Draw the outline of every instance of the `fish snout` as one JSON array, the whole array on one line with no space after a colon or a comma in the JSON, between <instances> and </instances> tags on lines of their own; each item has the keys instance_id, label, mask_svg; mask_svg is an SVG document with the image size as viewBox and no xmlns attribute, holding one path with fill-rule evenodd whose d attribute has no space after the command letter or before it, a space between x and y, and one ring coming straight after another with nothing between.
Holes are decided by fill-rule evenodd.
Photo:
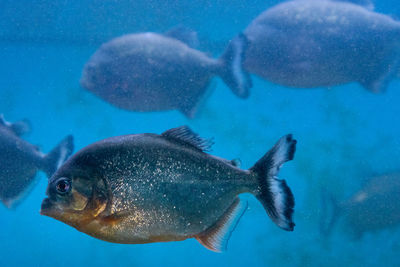
<instances>
[{"instance_id":1,"label":"fish snout","mask_svg":"<svg viewBox=\"0 0 400 267\"><path fill-rule=\"evenodd\" d=\"M85 88L86 89L91 89L93 86L94 80L96 76L96 67L91 64L89 64L85 66L82 72L82 77L81 75L80 83L81 87Z\"/></svg>"},{"instance_id":2,"label":"fish snout","mask_svg":"<svg viewBox=\"0 0 400 267\"><path fill-rule=\"evenodd\" d=\"M49 216L50 212L53 208L53 205L50 199L49 198L45 198L42 202L41 207L40 214L43 215Z\"/></svg>"}]
</instances>

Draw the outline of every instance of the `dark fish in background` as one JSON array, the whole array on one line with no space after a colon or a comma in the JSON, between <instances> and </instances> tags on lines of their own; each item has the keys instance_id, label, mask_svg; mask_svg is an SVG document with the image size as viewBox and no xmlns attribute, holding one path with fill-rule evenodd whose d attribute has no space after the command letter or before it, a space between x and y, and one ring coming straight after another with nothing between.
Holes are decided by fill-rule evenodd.
<instances>
[{"instance_id":1,"label":"dark fish in background","mask_svg":"<svg viewBox=\"0 0 400 267\"><path fill-rule=\"evenodd\" d=\"M336 222L342 217L344 224L344 228L356 239L361 238L364 233L389 228L400 225L400 173L392 173L374 177L369 180L362 189L355 194L348 200L339 203L327 192L323 192L322 199L323 207L323 211L321 219L321 233L326 236L331 232Z\"/></svg>"},{"instance_id":2,"label":"dark fish in background","mask_svg":"<svg viewBox=\"0 0 400 267\"><path fill-rule=\"evenodd\" d=\"M68 136L62 141L50 153L46 154L41 153L37 147L27 142L20 138L21 135L29 131L30 127L27 121L23 121L12 123L6 122L1 114L0 117L0 199L9 208L15 206L16 202L22 197L31 186L38 170L43 170L49 178L55 171L69 156L73 150L73 140L72 136Z\"/></svg>"},{"instance_id":3,"label":"dark fish in background","mask_svg":"<svg viewBox=\"0 0 400 267\"><path fill-rule=\"evenodd\" d=\"M92 92L106 101L120 108L135 111L146 111L179 110L189 118L193 118L199 103L205 94L212 78L218 74L236 95L242 98L248 97L251 82L248 74L242 70L242 57L246 44L245 40L239 37L231 41L222 57L218 59L210 58L204 53L192 48L181 40L194 44L197 43L195 34L188 31L184 32L174 29L165 35L150 33L131 34L116 38L104 44L97 50L84 67L80 83L82 87Z\"/></svg>"},{"instance_id":4,"label":"dark fish in background","mask_svg":"<svg viewBox=\"0 0 400 267\"><path fill-rule=\"evenodd\" d=\"M115 137L106 139L85 147L70 158L51 178L46 192L48 197L42 203L41 214L52 217L96 238L115 243L143 243L184 240L188 238L196 238L202 245L214 251L225 250L229 236L248 205L238 198L239 194L248 192L254 194L264 207L272 220L284 230L292 231L294 227L292 219L294 204L294 198L285 181L277 178L278 171L283 163L293 159L297 142L289 135L282 137L270 151L248 170L238 169L237 162L218 158L204 152L210 148L211 142L200 137L185 126L169 130L160 135L154 134L140 134Z\"/></svg>"},{"instance_id":5,"label":"dark fish in background","mask_svg":"<svg viewBox=\"0 0 400 267\"><path fill-rule=\"evenodd\" d=\"M358 82L365 88L373 92L380 92L385 90L389 82L396 76L399 69L400 23L385 15L373 12L361 6L350 3L324 0L320 1L299 0L286 2L275 6L267 10L260 15L245 29L244 34L248 40L248 49L246 50L244 66L248 71L278 84L291 87L304 88L327 87L353 82Z\"/></svg>"}]
</instances>

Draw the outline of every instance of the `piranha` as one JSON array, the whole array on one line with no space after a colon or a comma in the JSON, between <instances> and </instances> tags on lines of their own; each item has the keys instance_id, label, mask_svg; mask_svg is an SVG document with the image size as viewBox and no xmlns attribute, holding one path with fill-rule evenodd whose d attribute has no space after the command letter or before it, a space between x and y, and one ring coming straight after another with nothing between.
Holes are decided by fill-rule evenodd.
<instances>
[{"instance_id":1,"label":"piranha","mask_svg":"<svg viewBox=\"0 0 400 267\"><path fill-rule=\"evenodd\" d=\"M400 225L400 173L390 173L383 175L372 177L368 181L360 190L347 200L338 203L326 190L322 194L323 212L321 218L321 233L326 236L330 234L336 222L342 219L342 226L347 233L356 240L361 238L365 232L375 232L379 230L390 228Z\"/></svg>"},{"instance_id":2,"label":"piranha","mask_svg":"<svg viewBox=\"0 0 400 267\"><path fill-rule=\"evenodd\" d=\"M27 120L13 123L5 121L3 115L0 115L0 200L9 208L14 207L17 203L25 194L31 186L36 176L37 170L43 170L49 178L55 171L69 156L73 150L73 140L72 136L68 136L62 141L48 154L44 154L35 146L20 138L31 129Z\"/></svg>"},{"instance_id":3,"label":"piranha","mask_svg":"<svg viewBox=\"0 0 400 267\"><path fill-rule=\"evenodd\" d=\"M48 197L43 200L40 213L61 221L93 237L110 242L132 244L173 241L195 238L208 249L219 252L226 249L227 242L233 230L247 207L246 203L237 196L242 193L253 193L261 203L272 220L282 229L292 232L294 225L292 218L294 207L294 198L285 181L278 179L277 175L282 163L293 159L297 141L290 135L283 136L250 170L239 169L237 160L230 161L213 156L205 152L210 149L212 142L201 138L187 127L183 126L166 131L161 134L139 134L114 137L103 140L83 148L64 163L50 179L46 193Z\"/></svg>"},{"instance_id":4,"label":"piranha","mask_svg":"<svg viewBox=\"0 0 400 267\"><path fill-rule=\"evenodd\" d=\"M102 45L89 60L84 67L80 83L82 87L117 107L128 110L144 112L151 111L178 110L190 118L194 117L200 103L205 96L211 80L213 76L219 75L223 80L237 96L244 98L248 97L251 84L250 76L242 70L242 58L246 44L245 40L239 37L231 41L222 57L218 59L211 58L204 53L193 48L184 42L185 38L181 31L173 30L164 35L151 32L125 35L114 39ZM188 40L193 40L193 34L187 31Z\"/></svg>"},{"instance_id":5,"label":"piranha","mask_svg":"<svg viewBox=\"0 0 400 267\"><path fill-rule=\"evenodd\" d=\"M279 4L265 11L260 15L245 29L244 34L248 40L248 47L246 51L244 65L245 69L265 79L284 86L299 88L329 87L353 82L357 82L371 92L381 92L385 90L389 82L398 75L399 68L400 34L400 22L394 20L388 16L374 12L362 6L347 2L324 0L319 1L303 0L296 0Z\"/></svg>"}]
</instances>

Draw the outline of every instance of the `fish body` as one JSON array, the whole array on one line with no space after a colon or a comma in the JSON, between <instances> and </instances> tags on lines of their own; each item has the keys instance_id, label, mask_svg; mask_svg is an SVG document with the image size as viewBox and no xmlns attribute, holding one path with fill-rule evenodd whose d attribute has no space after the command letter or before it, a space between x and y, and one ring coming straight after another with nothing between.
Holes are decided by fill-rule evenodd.
<instances>
[{"instance_id":1,"label":"fish body","mask_svg":"<svg viewBox=\"0 0 400 267\"><path fill-rule=\"evenodd\" d=\"M298 0L281 3L267 10L260 15L245 29L244 34L248 40L248 48L245 55L244 67L250 72L275 83L290 87L305 88L326 87L339 85L351 82L358 82L365 88L373 92L383 91L387 86L390 80L396 76L399 68L400 23L385 15L371 11L361 6L345 2L324 0L320 1Z\"/></svg>"},{"instance_id":2,"label":"fish body","mask_svg":"<svg viewBox=\"0 0 400 267\"><path fill-rule=\"evenodd\" d=\"M340 208L342 209L344 214L346 227L350 229L356 236L360 236L366 232L371 232L400 225L400 173L392 173L371 178L362 189L347 201L340 204Z\"/></svg>"},{"instance_id":3,"label":"fish body","mask_svg":"<svg viewBox=\"0 0 400 267\"><path fill-rule=\"evenodd\" d=\"M1 115L0 120L0 200L8 207L15 206L16 202L23 196L33 183L38 170L43 170L50 177L58 166L72 153L73 145L71 135L65 139L52 151L48 155L44 154L35 146L20 138L20 136L29 130L29 124L25 121L13 123L6 122Z\"/></svg>"},{"instance_id":4,"label":"fish body","mask_svg":"<svg viewBox=\"0 0 400 267\"><path fill-rule=\"evenodd\" d=\"M370 178L366 184L357 192L347 200L339 202L327 192L322 194L323 212L321 219L321 230L322 234L326 235L330 234L337 221L340 221L343 229L354 239L360 239L365 233L377 231L394 227L400 225L400 173L395 172L377 176Z\"/></svg>"},{"instance_id":5,"label":"fish body","mask_svg":"<svg viewBox=\"0 0 400 267\"><path fill-rule=\"evenodd\" d=\"M241 193L250 192L256 195L263 204L271 218L284 230L293 230L292 216L294 203L292 194L284 181L274 177L282 163L293 158L296 142L290 135L283 137L265 157L250 170L240 170L234 162L218 158L204 152L210 145L184 126L167 131L161 135L151 134L132 135L109 138L84 148L68 160L50 179L47 191L48 198L43 201L41 213L64 222L87 234L106 241L118 243L146 243L164 241L176 241L194 237L210 250L219 251L224 249L230 234L247 205L237 197ZM60 194L59 187L65 188L64 182L68 185L68 193Z\"/></svg>"},{"instance_id":6,"label":"fish body","mask_svg":"<svg viewBox=\"0 0 400 267\"><path fill-rule=\"evenodd\" d=\"M180 40L164 35L148 32L149 33L129 34L116 38L104 44L97 50L84 67L80 85L108 102L120 108L135 111L146 111L179 110L189 117L194 117L199 101L204 97L212 77L216 75L221 76L231 89L240 97L247 97L251 85L248 75L241 70L241 57L243 53L245 42L239 38L231 42L224 56L220 59L214 59L209 57L204 53L192 48Z\"/></svg>"}]
</instances>

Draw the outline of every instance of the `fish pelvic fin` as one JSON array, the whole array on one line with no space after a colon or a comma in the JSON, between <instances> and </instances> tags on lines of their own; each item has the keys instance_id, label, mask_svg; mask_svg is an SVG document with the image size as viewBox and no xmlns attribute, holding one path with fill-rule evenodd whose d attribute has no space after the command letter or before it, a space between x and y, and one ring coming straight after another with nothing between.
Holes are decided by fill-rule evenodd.
<instances>
[{"instance_id":1,"label":"fish pelvic fin","mask_svg":"<svg viewBox=\"0 0 400 267\"><path fill-rule=\"evenodd\" d=\"M256 197L262 204L267 213L274 223L284 230L293 231L295 225L292 218L293 216L295 202L294 197L290 189L287 185L285 180L278 179L277 175L281 167L284 163L293 159L295 153L297 141L293 139L292 135L290 134L284 136L249 170L256 174L258 182L257 190L254 193Z\"/></svg>"},{"instance_id":2,"label":"fish pelvic fin","mask_svg":"<svg viewBox=\"0 0 400 267\"><path fill-rule=\"evenodd\" d=\"M46 155L44 157L44 163L43 170L47 175L49 179L55 171L65 162L72 153L74 148L73 139L73 135L68 135L70 136L65 137L55 148Z\"/></svg>"},{"instance_id":3,"label":"fish pelvic fin","mask_svg":"<svg viewBox=\"0 0 400 267\"><path fill-rule=\"evenodd\" d=\"M381 70L372 75L367 76L359 81L362 86L369 91L376 94L386 92L388 86L391 81L395 78L399 76L400 68L400 54L393 56L389 65L385 67L381 67Z\"/></svg>"},{"instance_id":4,"label":"fish pelvic fin","mask_svg":"<svg viewBox=\"0 0 400 267\"><path fill-rule=\"evenodd\" d=\"M227 48L221 58L219 59L222 64L222 69L219 74L228 87L231 89L234 94L241 98L248 98L250 93L250 89L252 86L252 82L249 74L243 69L243 65L244 57L248 42L247 38L242 34L240 34L230 41Z\"/></svg>"},{"instance_id":5,"label":"fish pelvic fin","mask_svg":"<svg viewBox=\"0 0 400 267\"><path fill-rule=\"evenodd\" d=\"M240 219L246 211L248 206L247 201L244 201L238 198L236 198L229 208L225 212L221 217L214 225L207 229L203 232L194 237L206 248L215 252L222 252L226 250L229 239L232 233L236 227Z\"/></svg>"}]
</instances>

